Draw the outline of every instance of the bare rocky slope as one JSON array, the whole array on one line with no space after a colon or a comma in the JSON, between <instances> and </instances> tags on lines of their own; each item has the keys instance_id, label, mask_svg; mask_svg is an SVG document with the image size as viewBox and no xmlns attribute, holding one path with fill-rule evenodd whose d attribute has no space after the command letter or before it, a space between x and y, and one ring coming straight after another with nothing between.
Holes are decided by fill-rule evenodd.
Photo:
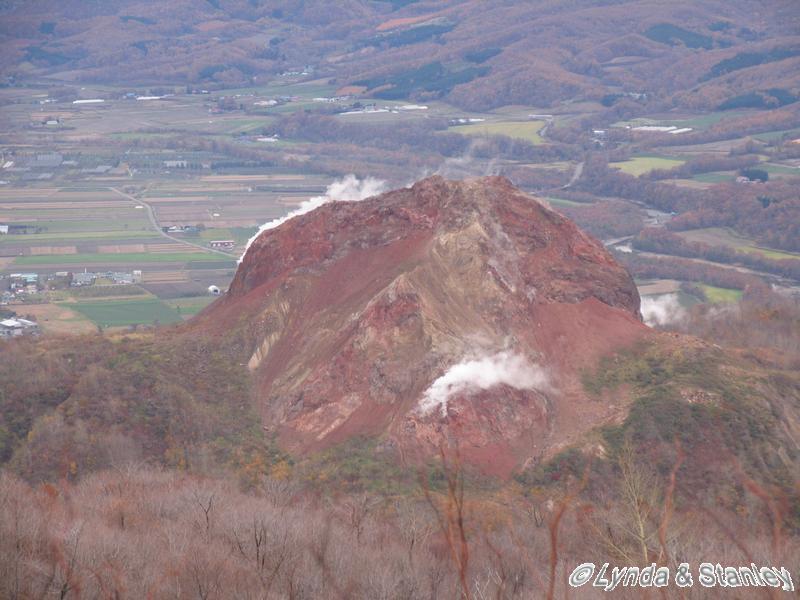
<instances>
[{"instance_id":1,"label":"bare rocky slope","mask_svg":"<svg viewBox=\"0 0 800 600\"><path fill-rule=\"evenodd\" d=\"M361 202L333 202L263 233L248 250L227 295L195 319L195 327L239 329L247 345L265 429L276 432L283 446L299 454L324 448L355 436L379 436L409 458L432 453L444 439L457 440L465 460L487 472L506 475L533 457L546 456L601 423L619 418L626 406L622 396L604 403L587 397L580 376L602 357L654 335L640 320L638 294L630 276L597 241L580 231L573 223L497 176L454 183L437 176Z\"/></svg>"}]
</instances>

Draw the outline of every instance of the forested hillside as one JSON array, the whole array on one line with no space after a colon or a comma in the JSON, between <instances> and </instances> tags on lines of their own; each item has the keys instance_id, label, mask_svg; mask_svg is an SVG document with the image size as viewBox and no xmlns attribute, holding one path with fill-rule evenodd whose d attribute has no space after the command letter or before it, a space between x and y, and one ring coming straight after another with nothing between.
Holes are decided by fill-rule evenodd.
<instances>
[{"instance_id":1,"label":"forested hillside","mask_svg":"<svg viewBox=\"0 0 800 600\"><path fill-rule=\"evenodd\" d=\"M145 1L97 3L38 1L5 4L1 28L6 51L0 61L3 74L18 79L37 74L56 75L63 79L134 85L142 83L189 84L211 87L252 84L281 73L302 72L335 81L343 90L364 89L376 98L446 99L467 109L486 110L509 104L546 106L570 98L601 100L607 104L647 102L654 107L678 106L695 109L777 106L794 101L799 81L797 23L791 0L768 3L756 20L751 2L684 2L655 5L637 0L620 1L596 7L577 7L571 2L557 0L535 3L428 2L342 2L332 12L324 2L265 2L257 0L178 1L164 4Z\"/></svg>"}]
</instances>

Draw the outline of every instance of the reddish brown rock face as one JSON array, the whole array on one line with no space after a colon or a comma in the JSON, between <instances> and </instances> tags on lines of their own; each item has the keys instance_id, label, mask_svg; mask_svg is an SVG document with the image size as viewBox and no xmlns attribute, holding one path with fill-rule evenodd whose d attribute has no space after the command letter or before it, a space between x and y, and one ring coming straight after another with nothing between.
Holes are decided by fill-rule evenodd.
<instances>
[{"instance_id":1,"label":"reddish brown rock face","mask_svg":"<svg viewBox=\"0 0 800 600\"><path fill-rule=\"evenodd\" d=\"M356 435L380 435L410 456L429 454L446 438L456 438L465 459L489 472L504 475L533 456L546 455L604 420L615 418L624 407L622 400L612 403L587 399L580 383L580 371L595 364L599 357L650 335L639 317L639 297L631 277L598 242L581 232L573 223L497 176L454 183L435 176L414 185L360 202L333 202L263 233L248 250L227 295L198 317L198 322L241 329L252 346L251 368L255 376L266 429L277 431L285 448L302 453L326 447Z\"/></svg>"}]
</instances>

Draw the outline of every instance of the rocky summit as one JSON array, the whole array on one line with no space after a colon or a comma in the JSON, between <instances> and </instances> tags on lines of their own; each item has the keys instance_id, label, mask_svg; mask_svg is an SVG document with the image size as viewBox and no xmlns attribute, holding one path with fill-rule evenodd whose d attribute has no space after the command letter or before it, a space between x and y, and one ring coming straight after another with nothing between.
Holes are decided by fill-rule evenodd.
<instances>
[{"instance_id":1,"label":"rocky summit","mask_svg":"<svg viewBox=\"0 0 800 600\"><path fill-rule=\"evenodd\" d=\"M411 186L357 202L333 201L262 233L248 249L227 294L195 319L196 326L237 331L248 350L264 426L290 452L303 453L326 448L355 436L379 437L382 447L396 449L405 460L416 461L435 452L441 443L457 444L464 460L485 472L504 476L533 459L553 454L599 424L620 420L628 404L623 397L599 401L586 395L580 377L603 357L653 335L640 319L638 294L632 278L597 241L581 231L569 220L499 176L451 182L435 175Z\"/></svg>"}]
</instances>

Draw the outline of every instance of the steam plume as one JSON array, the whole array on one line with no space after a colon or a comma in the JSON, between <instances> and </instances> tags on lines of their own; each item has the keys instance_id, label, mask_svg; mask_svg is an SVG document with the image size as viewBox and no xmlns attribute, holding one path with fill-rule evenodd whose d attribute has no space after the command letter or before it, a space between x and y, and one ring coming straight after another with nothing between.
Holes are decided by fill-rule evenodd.
<instances>
[{"instance_id":1,"label":"steam plume","mask_svg":"<svg viewBox=\"0 0 800 600\"><path fill-rule=\"evenodd\" d=\"M672 293L658 296L643 296L641 303L641 313L646 324L650 326L668 325L683 320L686 316L686 312L679 302L677 294Z\"/></svg>"},{"instance_id":2,"label":"steam plume","mask_svg":"<svg viewBox=\"0 0 800 600\"><path fill-rule=\"evenodd\" d=\"M353 174L349 174L344 177L331 183L327 187L324 195L313 197L301 203L297 208L286 215L261 225L258 230L248 241L239 262L242 261L252 243L262 232L274 228L295 217L311 211L331 201L359 201L384 192L387 185L385 181L370 177L360 180Z\"/></svg>"},{"instance_id":3,"label":"steam plume","mask_svg":"<svg viewBox=\"0 0 800 600\"><path fill-rule=\"evenodd\" d=\"M496 175L500 173L500 169L497 163L497 159L494 157L487 161L485 158L478 158L479 151L487 144L479 138L471 140L466 150L461 156L446 158L434 173L449 179L462 179L477 176L481 176Z\"/></svg>"},{"instance_id":4,"label":"steam plume","mask_svg":"<svg viewBox=\"0 0 800 600\"><path fill-rule=\"evenodd\" d=\"M452 395L472 390L485 390L500 384L508 385L516 389L545 389L549 388L546 374L542 368L529 362L524 356L504 351L493 355L464 361L450 367L446 373L435 380L425 392L418 405L418 413L426 415L439 408L443 417L447 414L447 402Z\"/></svg>"}]
</instances>

